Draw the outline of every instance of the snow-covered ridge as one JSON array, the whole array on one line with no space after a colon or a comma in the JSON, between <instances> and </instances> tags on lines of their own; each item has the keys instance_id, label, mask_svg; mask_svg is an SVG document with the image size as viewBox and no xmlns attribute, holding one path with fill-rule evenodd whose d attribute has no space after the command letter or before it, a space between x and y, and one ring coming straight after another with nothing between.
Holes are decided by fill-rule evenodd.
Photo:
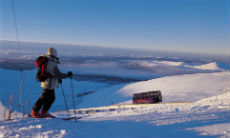
<instances>
[{"instance_id":1,"label":"snow-covered ridge","mask_svg":"<svg viewBox=\"0 0 230 138\"><path fill-rule=\"evenodd\" d=\"M207 64L195 66L184 65L187 67L196 68L194 69L208 70L221 70L218 66L216 62L212 62Z\"/></svg>"},{"instance_id":2,"label":"snow-covered ridge","mask_svg":"<svg viewBox=\"0 0 230 138\"><path fill-rule=\"evenodd\" d=\"M222 72L218 73L211 73L189 74L181 75L165 77L134 83L126 86L120 89L117 93L118 93L125 96L132 96L134 93L155 90L161 90L163 97L163 101L166 102L176 102L174 101L180 102L178 101L185 102L192 102L208 97L218 95L223 93L230 88L230 77L229 79L230 72ZM228 85L225 84L228 83Z\"/></svg>"},{"instance_id":3,"label":"snow-covered ridge","mask_svg":"<svg viewBox=\"0 0 230 138\"><path fill-rule=\"evenodd\" d=\"M161 67L166 66L179 66L184 67L197 69L204 70L221 70L218 66L216 62L210 62L206 64L198 65L189 65L183 62L169 61L133 61L130 63L134 63L139 65L143 67L156 67L160 66L158 67L163 66Z\"/></svg>"}]
</instances>

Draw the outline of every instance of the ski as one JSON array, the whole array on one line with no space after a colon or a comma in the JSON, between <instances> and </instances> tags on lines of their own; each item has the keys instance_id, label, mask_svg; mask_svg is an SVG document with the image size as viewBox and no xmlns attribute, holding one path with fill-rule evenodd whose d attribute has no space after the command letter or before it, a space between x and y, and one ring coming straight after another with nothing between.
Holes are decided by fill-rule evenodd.
<instances>
[{"instance_id":1,"label":"ski","mask_svg":"<svg viewBox=\"0 0 230 138\"><path fill-rule=\"evenodd\" d=\"M83 117L71 117L67 118L61 118L61 119L66 121L71 120L78 120L82 118Z\"/></svg>"},{"instance_id":2,"label":"ski","mask_svg":"<svg viewBox=\"0 0 230 138\"><path fill-rule=\"evenodd\" d=\"M9 119L3 120L6 121L12 121L17 119L14 118Z\"/></svg>"},{"instance_id":3,"label":"ski","mask_svg":"<svg viewBox=\"0 0 230 138\"><path fill-rule=\"evenodd\" d=\"M44 117L40 118L35 118L38 119L61 119L66 121L69 120L78 120L82 118L83 117L70 117L66 118L58 117ZM32 115L28 114L27 113L28 117L28 118L32 118L34 118L30 116Z\"/></svg>"}]
</instances>

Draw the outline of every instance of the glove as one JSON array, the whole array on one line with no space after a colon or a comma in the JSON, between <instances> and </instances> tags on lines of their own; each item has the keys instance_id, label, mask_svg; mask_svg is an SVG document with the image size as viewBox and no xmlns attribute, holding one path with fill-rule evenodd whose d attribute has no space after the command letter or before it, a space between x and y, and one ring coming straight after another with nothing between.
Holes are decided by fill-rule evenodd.
<instances>
[{"instance_id":1,"label":"glove","mask_svg":"<svg viewBox=\"0 0 230 138\"><path fill-rule=\"evenodd\" d=\"M70 76L70 79L73 75L73 74L70 70L67 74L69 78Z\"/></svg>"},{"instance_id":2,"label":"glove","mask_svg":"<svg viewBox=\"0 0 230 138\"><path fill-rule=\"evenodd\" d=\"M59 79L58 81L61 85L62 83L62 79Z\"/></svg>"}]
</instances>

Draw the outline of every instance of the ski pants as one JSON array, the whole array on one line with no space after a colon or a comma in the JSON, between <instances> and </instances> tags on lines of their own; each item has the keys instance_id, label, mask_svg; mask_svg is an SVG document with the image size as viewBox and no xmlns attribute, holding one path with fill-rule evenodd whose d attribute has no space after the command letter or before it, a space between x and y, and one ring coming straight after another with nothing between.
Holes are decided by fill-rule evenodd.
<instances>
[{"instance_id":1,"label":"ski pants","mask_svg":"<svg viewBox=\"0 0 230 138\"><path fill-rule=\"evenodd\" d=\"M43 89L43 91L40 97L33 106L33 110L36 112L39 112L42 107L43 112L44 111L48 111L53 103L55 99L55 93L54 89Z\"/></svg>"}]
</instances>

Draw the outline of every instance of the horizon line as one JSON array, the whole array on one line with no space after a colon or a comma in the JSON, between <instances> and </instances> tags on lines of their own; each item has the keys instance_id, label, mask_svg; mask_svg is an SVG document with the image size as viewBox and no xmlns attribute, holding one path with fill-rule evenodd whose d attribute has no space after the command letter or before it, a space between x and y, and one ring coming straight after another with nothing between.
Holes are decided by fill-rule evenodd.
<instances>
[{"instance_id":1,"label":"horizon line","mask_svg":"<svg viewBox=\"0 0 230 138\"><path fill-rule=\"evenodd\" d=\"M230 55L226 54L214 53L210 53L196 52L180 51L167 50L157 49L148 49L132 48L127 48L116 46L118 47L114 46L115 47L108 46L108 47L100 45L90 45L84 44L68 43L55 42L49 41L32 41L24 40L20 40L19 43L36 43L47 44L64 45L74 46L77 47L77 46L86 47L96 48L96 47L100 48L111 49L117 49L133 51L137 51L141 50L143 52L163 52L176 53L187 54L202 55L219 56L229 56L230 58ZM0 41L17 42L17 40L13 39L0 39Z\"/></svg>"}]
</instances>

